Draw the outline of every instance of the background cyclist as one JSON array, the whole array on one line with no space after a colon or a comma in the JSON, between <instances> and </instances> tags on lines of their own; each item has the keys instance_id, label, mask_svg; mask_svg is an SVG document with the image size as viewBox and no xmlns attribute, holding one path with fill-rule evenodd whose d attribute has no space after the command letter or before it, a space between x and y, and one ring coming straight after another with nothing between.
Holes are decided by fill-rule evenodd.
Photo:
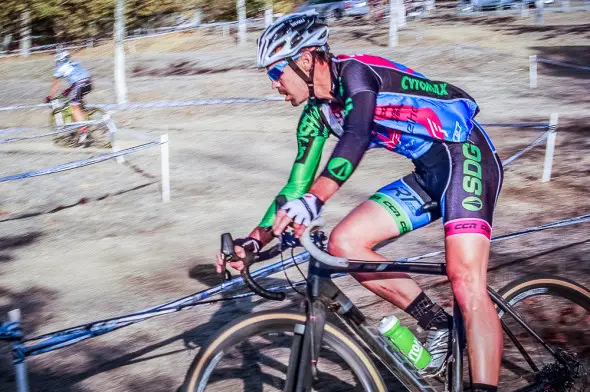
<instances>
[{"instance_id":1,"label":"background cyclist","mask_svg":"<svg viewBox=\"0 0 590 392\"><path fill-rule=\"evenodd\" d=\"M69 52L65 50L56 53L54 57L55 70L53 74L54 78L47 101L55 97L59 89L61 79L65 79L69 83L69 87L63 93L68 97L72 110L72 117L74 122L83 122L86 117L82 107L83 105L83 97L92 90L91 78L89 72L77 62L71 61ZM78 142L80 144L84 143L87 137L87 126L77 128L80 135Z\"/></svg>"}]
</instances>

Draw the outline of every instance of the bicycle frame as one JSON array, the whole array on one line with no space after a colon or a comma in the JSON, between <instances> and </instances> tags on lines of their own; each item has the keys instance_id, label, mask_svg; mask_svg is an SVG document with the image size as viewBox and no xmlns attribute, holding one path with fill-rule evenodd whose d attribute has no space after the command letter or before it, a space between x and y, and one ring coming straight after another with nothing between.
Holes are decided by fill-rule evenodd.
<instances>
[{"instance_id":1,"label":"bicycle frame","mask_svg":"<svg viewBox=\"0 0 590 392\"><path fill-rule=\"evenodd\" d=\"M56 126L61 127L68 124L68 123L72 122L71 113L71 106L69 98L66 90L52 98L49 102L52 110L51 115L53 117ZM85 113L85 118L89 118L93 113L99 110L98 108L87 108L83 101L80 105L81 110ZM66 121L63 117L63 112L69 112L69 121Z\"/></svg>"},{"instance_id":2,"label":"bicycle frame","mask_svg":"<svg viewBox=\"0 0 590 392\"><path fill-rule=\"evenodd\" d=\"M343 294L332 280L332 274L339 273L372 272L402 272L446 276L446 265L441 263L426 263L374 262L350 263L348 267L339 268L325 265L311 257L307 282L307 315L305 328L302 336L295 334L292 347L284 392L309 392L316 371L323 331L329 310L335 313L351 331L359 337L359 341L376 356L385 367L411 392L436 391L411 363L398 351L392 348L376 329L365 323L366 318L347 296ZM448 365L447 390L454 392L463 392L463 353L466 342L463 317L456 303L453 312L453 322L451 355ZM488 292L492 300L499 308L512 317L533 337L559 361L564 362L550 346L488 285ZM535 373L540 372L529 355L509 328L502 322L503 329ZM518 391L533 391L545 385L537 381Z\"/></svg>"}]
</instances>

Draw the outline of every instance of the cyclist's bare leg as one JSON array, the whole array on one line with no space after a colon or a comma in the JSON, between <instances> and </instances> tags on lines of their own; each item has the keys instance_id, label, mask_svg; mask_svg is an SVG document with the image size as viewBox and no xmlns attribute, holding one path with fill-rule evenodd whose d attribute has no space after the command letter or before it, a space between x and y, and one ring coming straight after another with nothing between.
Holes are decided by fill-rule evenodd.
<instances>
[{"instance_id":1,"label":"cyclist's bare leg","mask_svg":"<svg viewBox=\"0 0 590 392\"><path fill-rule=\"evenodd\" d=\"M328 248L329 252L334 255L363 260L380 261L387 261L388 259L372 250L374 246L383 241L399 236L400 232L391 215L378 203L368 200L359 205L344 218L334 229L331 233ZM402 309L406 309L410 303L423 291L409 275L402 273L376 273L359 273L351 275L365 287L382 298L392 303Z\"/></svg>"},{"instance_id":2,"label":"cyclist's bare leg","mask_svg":"<svg viewBox=\"0 0 590 392\"><path fill-rule=\"evenodd\" d=\"M467 343L469 359L474 383L493 385L498 385L499 372L503 345L501 325L493 304L487 292L487 269L489 256L490 242L485 236L478 234L457 234L445 238L447 271L455 297L464 317L467 333Z\"/></svg>"},{"instance_id":3,"label":"cyclist's bare leg","mask_svg":"<svg viewBox=\"0 0 590 392\"><path fill-rule=\"evenodd\" d=\"M83 122L85 119L85 115L82 109L81 104L77 103L71 103L72 111L72 118L74 122ZM88 128L87 126L77 127L77 132L79 136L78 144L82 144L86 141Z\"/></svg>"},{"instance_id":4,"label":"cyclist's bare leg","mask_svg":"<svg viewBox=\"0 0 590 392\"><path fill-rule=\"evenodd\" d=\"M74 122L82 122L85 120L85 116L80 104L76 103L71 103L72 111L72 118Z\"/></svg>"}]
</instances>

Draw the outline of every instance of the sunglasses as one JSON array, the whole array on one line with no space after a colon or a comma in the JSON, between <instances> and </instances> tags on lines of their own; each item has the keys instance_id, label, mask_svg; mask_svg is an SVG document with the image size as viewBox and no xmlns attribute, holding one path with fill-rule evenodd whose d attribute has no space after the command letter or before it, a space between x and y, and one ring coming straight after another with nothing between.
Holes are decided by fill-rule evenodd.
<instances>
[{"instance_id":1,"label":"sunglasses","mask_svg":"<svg viewBox=\"0 0 590 392\"><path fill-rule=\"evenodd\" d=\"M288 60L283 60L274 65L273 67L267 70L267 73L270 80L274 82L278 82L281 78L283 74L285 69L289 64ZM292 57L291 60L294 61L302 55L300 54L297 55Z\"/></svg>"}]
</instances>

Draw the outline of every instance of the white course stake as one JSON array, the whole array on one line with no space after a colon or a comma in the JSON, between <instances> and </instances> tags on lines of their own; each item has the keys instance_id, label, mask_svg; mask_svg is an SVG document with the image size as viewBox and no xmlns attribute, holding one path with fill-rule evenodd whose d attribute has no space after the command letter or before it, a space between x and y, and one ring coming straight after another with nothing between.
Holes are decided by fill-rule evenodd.
<instances>
[{"instance_id":1,"label":"white course stake","mask_svg":"<svg viewBox=\"0 0 590 392\"><path fill-rule=\"evenodd\" d=\"M388 45L390 48L397 47L399 42L398 35L398 23L397 25L398 20L397 13L398 11L397 0L389 0L389 40Z\"/></svg>"},{"instance_id":2,"label":"white course stake","mask_svg":"<svg viewBox=\"0 0 590 392\"><path fill-rule=\"evenodd\" d=\"M27 365L24 360L15 363L15 373L17 388L17 392L29 392L28 380L27 371ZM8 317L10 322L19 323L21 322L21 314L20 309L15 309L8 312Z\"/></svg>"},{"instance_id":3,"label":"white course stake","mask_svg":"<svg viewBox=\"0 0 590 392\"><path fill-rule=\"evenodd\" d=\"M238 18L238 43L241 45L246 44L247 40L247 27L246 4L246 0L237 0L236 3Z\"/></svg>"},{"instance_id":4,"label":"white course stake","mask_svg":"<svg viewBox=\"0 0 590 392\"><path fill-rule=\"evenodd\" d=\"M544 0L535 0L535 23L538 25L543 25L544 23Z\"/></svg>"},{"instance_id":5,"label":"white course stake","mask_svg":"<svg viewBox=\"0 0 590 392\"><path fill-rule=\"evenodd\" d=\"M523 1L522 4L521 13L521 17L524 18L528 18L529 16L529 7L528 3L527 3Z\"/></svg>"},{"instance_id":6,"label":"white course stake","mask_svg":"<svg viewBox=\"0 0 590 392\"><path fill-rule=\"evenodd\" d=\"M162 202L167 204L170 200L170 187L169 164L169 141L168 134L164 134L166 135L161 135L160 141L161 145L161 171L162 193Z\"/></svg>"},{"instance_id":7,"label":"white course stake","mask_svg":"<svg viewBox=\"0 0 590 392\"><path fill-rule=\"evenodd\" d=\"M407 23L406 22L406 16L405 9L404 0L397 0L397 5L398 29L405 27Z\"/></svg>"},{"instance_id":8,"label":"white course stake","mask_svg":"<svg viewBox=\"0 0 590 392\"><path fill-rule=\"evenodd\" d=\"M535 55L531 55L533 56L529 56L529 71L530 87L531 89L536 88L537 88L537 56Z\"/></svg>"},{"instance_id":9,"label":"white course stake","mask_svg":"<svg viewBox=\"0 0 590 392\"><path fill-rule=\"evenodd\" d=\"M30 56L31 40L31 19L30 14L31 14L29 9L25 9L21 15L21 28L20 32L21 36L20 43L20 56Z\"/></svg>"},{"instance_id":10,"label":"white course stake","mask_svg":"<svg viewBox=\"0 0 590 392\"><path fill-rule=\"evenodd\" d=\"M116 97L118 105L127 103L127 87L126 82L124 42L125 36L125 0L116 0L115 17L114 35L115 49L114 74L115 83Z\"/></svg>"},{"instance_id":11,"label":"white course stake","mask_svg":"<svg viewBox=\"0 0 590 392\"><path fill-rule=\"evenodd\" d=\"M265 21L265 27L266 27L270 26L273 22L273 13L272 2L268 2L267 7L269 8L265 9L264 17Z\"/></svg>"},{"instance_id":12,"label":"white course stake","mask_svg":"<svg viewBox=\"0 0 590 392\"><path fill-rule=\"evenodd\" d=\"M562 11L564 12L568 12L570 7L570 1L568 0L562 0L562 4L561 2L562 7Z\"/></svg>"},{"instance_id":13,"label":"white course stake","mask_svg":"<svg viewBox=\"0 0 590 392\"><path fill-rule=\"evenodd\" d=\"M115 152L121 151L119 145L117 138L117 128L111 116L107 113L103 118L106 123L109 133L111 141L112 151ZM117 163L121 164L125 162L125 157L122 155L115 158Z\"/></svg>"},{"instance_id":14,"label":"white course stake","mask_svg":"<svg viewBox=\"0 0 590 392\"><path fill-rule=\"evenodd\" d=\"M550 117L549 129L551 130L550 134L548 135L546 147L546 152L545 156L543 173L542 178L542 182L549 182L551 176L554 153L557 133L558 117L558 113L552 113Z\"/></svg>"}]
</instances>

